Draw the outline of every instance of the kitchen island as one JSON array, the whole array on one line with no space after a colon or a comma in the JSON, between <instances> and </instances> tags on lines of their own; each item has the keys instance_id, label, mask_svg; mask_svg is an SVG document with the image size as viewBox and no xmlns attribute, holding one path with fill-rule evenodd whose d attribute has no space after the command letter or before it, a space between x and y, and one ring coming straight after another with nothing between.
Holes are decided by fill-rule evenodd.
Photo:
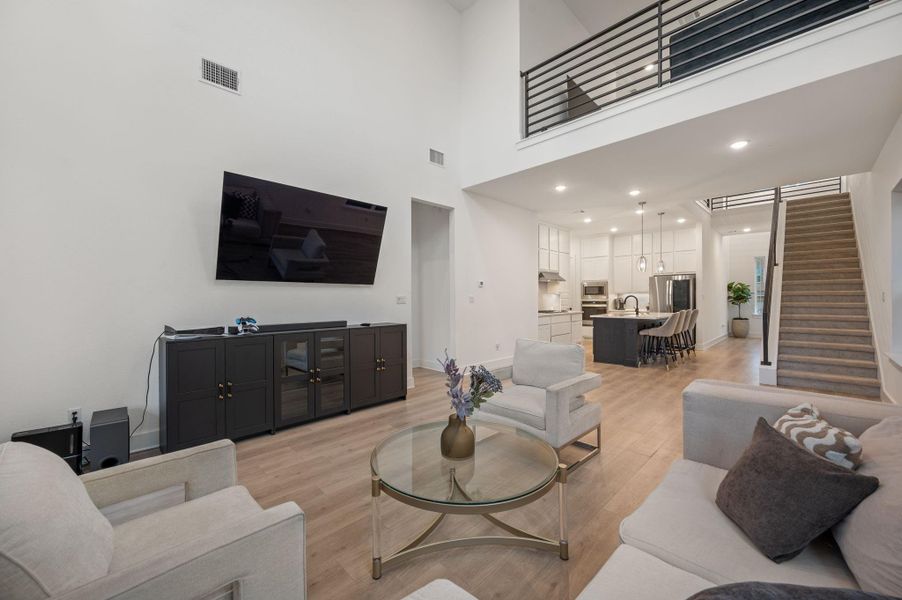
<instances>
[{"instance_id":1,"label":"kitchen island","mask_svg":"<svg viewBox=\"0 0 902 600\"><path fill-rule=\"evenodd\" d=\"M639 332L644 329L656 327L664 323L671 313L661 313L641 312L637 315L634 311L620 311L592 316L593 326L593 362L599 362L634 367L639 367L639 349L642 341Z\"/></svg>"}]
</instances>

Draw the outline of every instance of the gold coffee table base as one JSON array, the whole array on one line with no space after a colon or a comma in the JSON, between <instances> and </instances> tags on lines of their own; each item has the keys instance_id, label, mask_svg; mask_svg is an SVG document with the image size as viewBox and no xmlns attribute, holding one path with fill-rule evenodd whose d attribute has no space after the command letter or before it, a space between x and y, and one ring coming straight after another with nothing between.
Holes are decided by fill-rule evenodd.
<instances>
[{"instance_id":1,"label":"gold coffee table base","mask_svg":"<svg viewBox=\"0 0 902 600\"><path fill-rule=\"evenodd\" d=\"M556 476L543 486L528 494L509 501L481 504L454 504L428 501L402 494L383 484L379 476L374 473L371 481L372 503L372 532L373 538L372 579L379 579L385 569L431 552L448 549L484 545L500 545L524 547L555 552L563 561L569 558L566 521L565 488L567 477L567 465L559 464ZM381 525L379 507L379 497L382 492L404 504L439 514L429 526L398 551L383 558L381 554ZM549 492L556 485L558 489L559 501L559 540L556 541L529 533L502 521L491 514L524 506L537 500ZM448 514L479 515L500 528L512 534L512 536L476 536L439 541L421 545ZM449 500L459 493L465 500L471 500L456 478L455 468L450 470Z\"/></svg>"}]
</instances>

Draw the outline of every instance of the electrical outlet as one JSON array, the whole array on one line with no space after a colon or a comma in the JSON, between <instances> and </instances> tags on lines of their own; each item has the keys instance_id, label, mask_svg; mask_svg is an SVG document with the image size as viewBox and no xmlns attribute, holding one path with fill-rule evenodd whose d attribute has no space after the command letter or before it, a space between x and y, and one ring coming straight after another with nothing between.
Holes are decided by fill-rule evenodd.
<instances>
[{"instance_id":1,"label":"electrical outlet","mask_svg":"<svg viewBox=\"0 0 902 600\"><path fill-rule=\"evenodd\" d=\"M67 423L73 423L81 421L81 417L82 409L80 408L69 408L67 412Z\"/></svg>"},{"instance_id":2,"label":"electrical outlet","mask_svg":"<svg viewBox=\"0 0 902 600\"><path fill-rule=\"evenodd\" d=\"M468 296L468 300L470 304L475 303L475 297L471 295L472 296Z\"/></svg>"},{"instance_id":3,"label":"electrical outlet","mask_svg":"<svg viewBox=\"0 0 902 600\"><path fill-rule=\"evenodd\" d=\"M397 296L396 299L397 304L401 305L406 304L407 304L407 296Z\"/></svg>"},{"instance_id":4,"label":"electrical outlet","mask_svg":"<svg viewBox=\"0 0 902 600\"><path fill-rule=\"evenodd\" d=\"M479 281L478 283L478 287L480 288L484 288L485 282L483 281Z\"/></svg>"}]
</instances>

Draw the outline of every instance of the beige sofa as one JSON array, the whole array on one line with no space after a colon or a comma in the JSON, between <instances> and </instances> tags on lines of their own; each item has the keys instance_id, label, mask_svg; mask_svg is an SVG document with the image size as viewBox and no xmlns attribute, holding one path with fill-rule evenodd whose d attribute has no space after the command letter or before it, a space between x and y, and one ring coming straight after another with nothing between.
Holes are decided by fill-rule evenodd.
<instances>
[{"instance_id":1,"label":"beige sofa","mask_svg":"<svg viewBox=\"0 0 902 600\"><path fill-rule=\"evenodd\" d=\"M6 600L67 599L72 600L193 598L200 600L305 598L305 516L294 502L263 510L243 487L236 485L235 446L225 440L107 469L77 477L63 460L47 451L28 444L11 442L0 445L0 594Z\"/></svg>"},{"instance_id":2,"label":"beige sofa","mask_svg":"<svg viewBox=\"0 0 902 600\"><path fill-rule=\"evenodd\" d=\"M650 494L643 504L620 524L621 544L576 600L683 600L703 589L732 582L747 581L785 582L811 586L859 588L836 546L829 538L818 540L798 556L780 565L763 556L715 505L715 493L728 468L738 459L750 441L758 416L773 422L789 408L807 401L816 405L826 420L857 435L885 418L902 415L902 406L782 389L697 379L683 391L684 458L676 461L659 486ZM445 581L434 596L414 596L419 600L468 600Z\"/></svg>"}]
</instances>

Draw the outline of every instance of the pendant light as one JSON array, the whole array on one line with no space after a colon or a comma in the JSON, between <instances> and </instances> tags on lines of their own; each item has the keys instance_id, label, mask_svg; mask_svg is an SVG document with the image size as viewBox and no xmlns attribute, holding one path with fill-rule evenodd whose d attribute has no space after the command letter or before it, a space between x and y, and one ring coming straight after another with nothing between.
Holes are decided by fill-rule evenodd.
<instances>
[{"instance_id":1,"label":"pendant light","mask_svg":"<svg viewBox=\"0 0 902 600\"><path fill-rule=\"evenodd\" d=\"M647 260L644 254L644 207L647 202L639 202L639 210L637 211L640 215L641 221L640 237L641 253L637 263L637 267L640 272L646 272L647 268Z\"/></svg>"},{"instance_id":2,"label":"pendant light","mask_svg":"<svg viewBox=\"0 0 902 600\"><path fill-rule=\"evenodd\" d=\"M659 212L660 225L659 246L660 257L658 262L656 268L657 273L664 273L666 267L663 258L663 220L664 212Z\"/></svg>"}]
</instances>

